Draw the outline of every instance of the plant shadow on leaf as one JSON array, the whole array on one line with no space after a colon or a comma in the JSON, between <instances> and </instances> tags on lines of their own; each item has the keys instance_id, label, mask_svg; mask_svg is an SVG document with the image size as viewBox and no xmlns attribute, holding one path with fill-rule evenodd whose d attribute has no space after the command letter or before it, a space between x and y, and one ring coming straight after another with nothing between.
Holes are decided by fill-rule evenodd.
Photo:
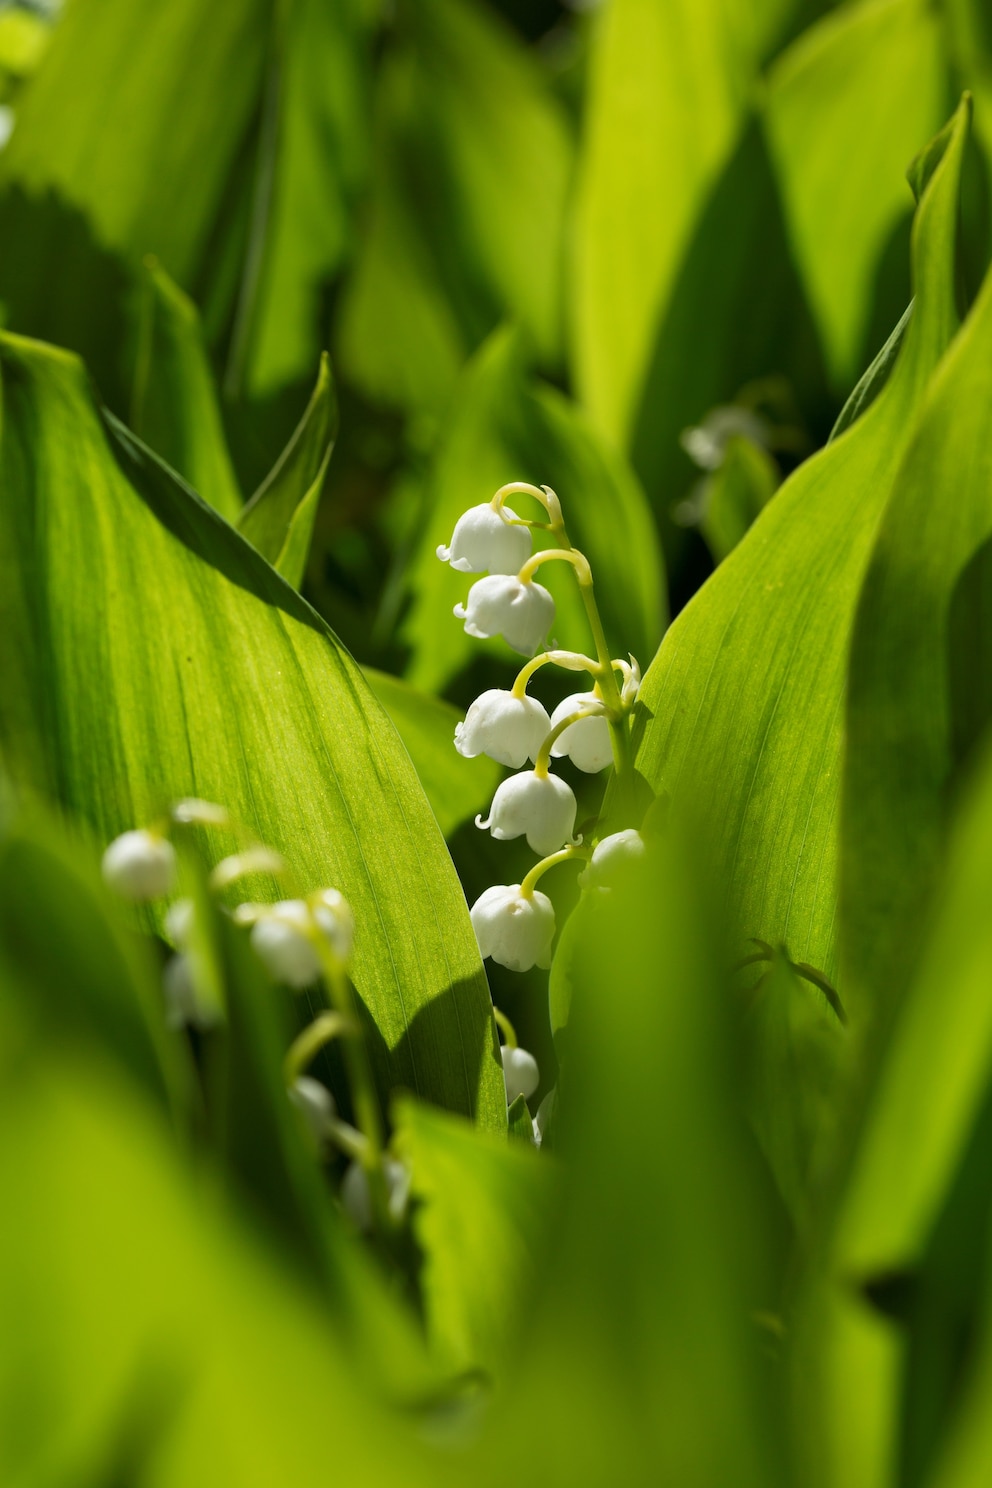
<instances>
[{"instance_id":1,"label":"plant shadow on leaf","mask_svg":"<svg viewBox=\"0 0 992 1488\"><path fill-rule=\"evenodd\" d=\"M108 405L122 414L127 406L126 354L130 301L136 286L124 259L98 244L87 217L51 190L36 196L15 185L7 188L0 203L0 319L6 329L55 343L81 354Z\"/></svg>"}]
</instances>

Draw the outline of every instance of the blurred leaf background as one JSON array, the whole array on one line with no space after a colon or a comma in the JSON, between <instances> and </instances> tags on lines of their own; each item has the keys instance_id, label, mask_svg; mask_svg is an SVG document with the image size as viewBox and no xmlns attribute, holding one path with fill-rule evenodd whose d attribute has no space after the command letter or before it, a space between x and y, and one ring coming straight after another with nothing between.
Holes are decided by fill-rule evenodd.
<instances>
[{"instance_id":1,"label":"blurred leaf background","mask_svg":"<svg viewBox=\"0 0 992 1488\"><path fill-rule=\"evenodd\" d=\"M448 1482L983 1488L992 1470L989 1287L990 571L992 20L985 0L394 0L39 0L0 4L0 735L5 783L0 808L0 1477L14 1484ZM462 898L526 872L527 854L475 832L499 771L453 755L452 729L475 694L512 676L499 645L470 645L449 612L466 587L433 557L462 511L515 478L553 485L595 570L610 646L644 665L637 766L656 794L644 880L601 904L585 896L560 945L548 1017L545 977L488 967L490 987L563 1105L546 1155L509 1140L485 984ZM226 800L308 880L340 882L360 914L355 976L382 1101L414 1175L409 1251L397 1258L358 1243L284 1097L280 1060L304 1013L267 986L220 915L209 936L226 1024L189 1048L163 1025L157 948L121 922L95 877L96 844L193 789ZM560 644L586 647L568 575L554 579ZM579 895L566 874L548 883L561 919ZM767 949L730 976L748 936ZM590 817L596 787L569 775Z\"/></svg>"}]
</instances>

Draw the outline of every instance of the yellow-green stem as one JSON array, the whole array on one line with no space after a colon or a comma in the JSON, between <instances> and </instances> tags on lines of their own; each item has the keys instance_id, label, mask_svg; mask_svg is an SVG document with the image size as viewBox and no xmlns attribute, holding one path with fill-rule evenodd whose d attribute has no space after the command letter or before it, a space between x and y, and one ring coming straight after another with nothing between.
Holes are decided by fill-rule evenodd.
<instances>
[{"instance_id":1,"label":"yellow-green stem","mask_svg":"<svg viewBox=\"0 0 992 1488\"><path fill-rule=\"evenodd\" d=\"M595 717L607 717L603 706L595 707L589 706L578 709L556 724L545 738L539 750L535 763L534 773L540 778L546 777L549 771L552 748L562 734L573 724L586 718Z\"/></svg>"},{"instance_id":2,"label":"yellow-green stem","mask_svg":"<svg viewBox=\"0 0 992 1488\"><path fill-rule=\"evenodd\" d=\"M322 1013L298 1035L285 1056L284 1072L287 1085L291 1086L303 1072L319 1051L335 1038L345 1035L358 1035L358 1030L337 1010Z\"/></svg>"},{"instance_id":3,"label":"yellow-green stem","mask_svg":"<svg viewBox=\"0 0 992 1488\"><path fill-rule=\"evenodd\" d=\"M525 898L531 897L538 882L545 872L557 864L574 859L588 860L592 849L582 846L569 846L541 860L526 875L521 885L521 896Z\"/></svg>"}]
</instances>

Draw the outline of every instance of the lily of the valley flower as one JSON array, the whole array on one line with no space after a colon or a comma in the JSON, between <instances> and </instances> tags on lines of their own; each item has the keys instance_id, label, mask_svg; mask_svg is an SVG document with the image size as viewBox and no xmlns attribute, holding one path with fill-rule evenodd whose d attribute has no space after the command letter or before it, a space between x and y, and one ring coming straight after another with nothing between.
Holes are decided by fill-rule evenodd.
<instances>
[{"instance_id":1,"label":"lily of the valley flower","mask_svg":"<svg viewBox=\"0 0 992 1488\"><path fill-rule=\"evenodd\" d=\"M336 889L323 889L308 901L298 900L281 901L271 906L241 905L235 916L241 923L252 923L251 944L273 978L297 989L307 987L318 979L322 971L322 961L315 934L323 935L339 960L346 959L351 949L353 922L349 906Z\"/></svg>"},{"instance_id":2,"label":"lily of the valley flower","mask_svg":"<svg viewBox=\"0 0 992 1488\"><path fill-rule=\"evenodd\" d=\"M534 656L555 620L555 603L547 589L534 580L523 581L514 575L492 574L475 582L469 592L466 605L455 605L454 616L464 621L464 630L471 636L483 639L501 635L514 650L527 657Z\"/></svg>"},{"instance_id":3,"label":"lily of the valley flower","mask_svg":"<svg viewBox=\"0 0 992 1488\"><path fill-rule=\"evenodd\" d=\"M463 723L458 724L455 731L455 747L463 757L471 758L484 754L504 765L519 769L527 759L536 760L538 752L551 727L551 720L540 702L526 695L518 697L508 690L490 689L479 696L471 705Z\"/></svg>"},{"instance_id":4,"label":"lily of the valley flower","mask_svg":"<svg viewBox=\"0 0 992 1488\"><path fill-rule=\"evenodd\" d=\"M197 989L193 958L190 954L184 952L170 957L163 970L162 983L166 1007L166 1025L175 1029L190 1026L203 1031L217 1024L219 1014L215 1010L205 1005Z\"/></svg>"},{"instance_id":5,"label":"lily of the valley flower","mask_svg":"<svg viewBox=\"0 0 992 1488\"><path fill-rule=\"evenodd\" d=\"M442 545L437 548L437 557L457 571L469 573L516 574L532 552L532 537L529 527L522 525L510 525L488 502L471 508L457 520L449 548ZM504 506L505 517L517 521L516 513Z\"/></svg>"},{"instance_id":6,"label":"lily of the valley flower","mask_svg":"<svg viewBox=\"0 0 992 1488\"><path fill-rule=\"evenodd\" d=\"M330 1091L319 1081L309 1076L303 1075L296 1078L288 1091L290 1102L300 1111L309 1130L318 1143L326 1139L333 1128L337 1112L334 1099Z\"/></svg>"},{"instance_id":7,"label":"lily of the valley flower","mask_svg":"<svg viewBox=\"0 0 992 1488\"><path fill-rule=\"evenodd\" d=\"M585 717L567 727L552 745L551 752L553 757L569 757L577 768L586 773L597 773L612 763L612 749L609 725L604 709L598 715ZM552 714L550 721L553 728L581 709L603 708L602 702L594 692L574 693L561 701Z\"/></svg>"},{"instance_id":8,"label":"lily of the valley flower","mask_svg":"<svg viewBox=\"0 0 992 1488\"><path fill-rule=\"evenodd\" d=\"M572 837L577 807L575 796L566 782L550 774L539 774L536 770L519 773L502 782L495 792L488 819L476 818L476 826L489 830L496 840L510 840L524 835L532 850L542 857L553 853L566 845L576 845L580 840Z\"/></svg>"},{"instance_id":9,"label":"lily of the valley flower","mask_svg":"<svg viewBox=\"0 0 992 1488\"><path fill-rule=\"evenodd\" d=\"M533 1055L521 1048L505 1045L501 1048L501 1052L508 1107L520 1095L527 1099L537 1090L540 1078L538 1065Z\"/></svg>"},{"instance_id":10,"label":"lily of the valley flower","mask_svg":"<svg viewBox=\"0 0 992 1488\"><path fill-rule=\"evenodd\" d=\"M646 851L646 845L640 833L632 828L604 837L595 847L587 867L579 876L578 881L583 889L608 889L616 886L633 865L643 857Z\"/></svg>"},{"instance_id":11,"label":"lily of the valley flower","mask_svg":"<svg viewBox=\"0 0 992 1488\"><path fill-rule=\"evenodd\" d=\"M123 897L135 901L148 901L168 895L173 885L176 871L176 857L174 848L166 838L145 829L139 829L126 832L114 840L104 852L102 863L103 878L110 888Z\"/></svg>"},{"instance_id":12,"label":"lily of the valley flower","mask_svg":"<svg viewBox=\"0 0 992 1488\"><path fill-rule=\"evenodd\" d=\"M555 931L555 915L551 900L537 889L525 896L518 885L494 886L486 890L473 905L470 914L482 957L487 957L510 970L522 972L537 966L546 969L551 965L551 946Z\"/></svg>"},{"instance_id":13,"label":"lily of the valley flower","mask_svg":"<svg viewBox=\"0 0 992 1488\"><path fill-rule=\"evenodd\" d=\"M372 1205L368 1174L361 1162L356 1159L349 1165L342 1180L340 1195L343 1207L357 1227L365 1233L372 1228ZM409 1197L411 1175L405 1164L389 1157L383 1157L382 1167L388 1196L387 1202L391 1218L397 1223L402 1220Z\"/></svg>"}]
</instances>

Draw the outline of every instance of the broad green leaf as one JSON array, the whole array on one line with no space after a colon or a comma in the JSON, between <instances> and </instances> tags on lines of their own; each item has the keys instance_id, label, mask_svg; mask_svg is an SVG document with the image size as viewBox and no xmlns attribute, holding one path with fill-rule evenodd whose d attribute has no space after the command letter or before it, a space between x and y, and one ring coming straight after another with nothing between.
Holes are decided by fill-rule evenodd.
<instances>
[{"instance_id":1,"label":"broad green leaf","mask_svg":"<svg viewBox=\"0 0 992 1488\"><path fill-rule=\"evenodd\" d=\"M992 642L988 604L992 518L988 496L992 467L986 431L992 403L992 278L988 280L931 390L899 473L866 577L852 643L848 716L849 748L844 795L843 934L848 971L863 988L878 988L895 997L902 990L918 939L920 916L943 840L947 808L992 717Z\"/></svg>"},{"instance_id":2,"label":"broad green leaf","mask_svg":"<svg viewBox=\"0 0 992 1488\"><path fill-rule=\"evenodd\" d=\"M860 1275L873 1275L909 1268L918 1260L992 1083L992 1011L988 991L992 976L992 917L988 912L988 887L992 871L992 770L986 748L979 776L969 791L954 830L921 958L878 1060L845 1191L836 1244L844 1265Z\"/></svg>"},{"instance_id":3,"label":"broad green leaf","mask_svg":"<svg viewBox=\"0 0 992 1488\"><path fill-rule=\"evenodd\" d=\"M947 85L940 21L927 0L865 0L846 6L807 31L776 63L769 76L764 116L795 256L805 281L835 384L849 386L867 349L864 342L875 277L886 241L906 210L901 178L908 161L938 127L946 106Z\"/></svg>"},{"instance_id":4,"label":"broad green leaf","mask_svg":"<svg viewBox=\"0 0 992 1488\"><path fill-rule=\"evenodd\" d=\"M659 516L665 523L664 540L670 563L683 534L669 520L671 509L700 476L681 445L679 436L687 426L700 423L712 408L756 394L782 402L799 401L799 407L781 411L788 422L813 421L824 394L825 379L816 334L788 245L777 188L763 133L752 118L699 216L654 338L632 437L631 459Z\"/></svg>"},{"instance_id":5,"label":"broad green leaf","mask_svg":"<svg viewBox=\"0 0 992 1488\"><path fill-rule=\"evenodd\" d=\"M296 590L300 588L305 571L316 514L337 432L338 412L329 359L325 352L321 359L316 386L295 434L267 478L243 508L235 523L241 532Z\"/></svg>"},{"instance_id":6,"label":"broad green leaf","mask_svg":"<svg viewBox=\"0 0 992 1488\"><path fill-rule=\"evenodd\" d=\"M287 1474L301 1486L324 1482L329 1435L338 1471L385 1485L438 1483L409 1415L387 1411L365 1388L350 1345L304 1287L250 1231L217 1212L202 1184L183 1172L151 1108L107 1068L67 1050L38 1050L13 1080L6 1070L0 1112L0 1176L6 1209L18 1222L5 1225L0 1246L0 1305L6 1322L0 1342L0 1474L5 1482L59 1483L153 1481L178 1488L205 1488L210 1483L272 1484Z\"/></svg>"},{"instance_id":7,"label":"broad green leaf","mask_svg":"<svg viewBox=\"0 0 992 1488\"><path fill-rule=\"evenodd\" d=\"M536 1247L542 1235L556 1174L549 1161L515 1143L475 1131L468 1123L405 1098L395 1111L397 1149L411 1166L411 1192L417 1202L412 1223L424 1258L421 1277L428 1331L435 1347L452 1368L493 1370L505 1361L538 1280Z\"/></svg>"},{"instance_id":8,"label":"broad green leaf","mask_svg":"<svg viewBox=\"0 0 992 1488\"><path fill-rule=\"evenodd\" d=\"M725 994L714 968L720 960L713 931L691 888L693 867L665 843L654 856L638 886L606 896L598 935L580 972L569 1027L569 1061L560 1086L563 1201L546 1235L548 1262L532 1304L531 1333L480 1445L492 1451L509 1431L526 1456L532 1482L729 1484L770 1488L782 1481L764 1389L772 1374L759 1364L760 1336L749 1314L768 1302L757 1252L763 1227L762 1201L744 1154Z\"/></svg>"},{"instance_id":9,"label":"broad green leaf","mask_svg":"<svg viewBox=\"0 0 992 1488\"><path fill-rule=\"evenodd\" d=\"M501 20L484 7L461 0L423 0L403 11L378 80L376 131L377 164L367 236L343 302L336 356L342 369L372 398L404 408L438 413L451 394L461 362L504 319L522 326L545 363L558 361L562 337L560 293L564 219L571 165L571 144L563 113L536 63Z\"/></svg>"},{"instance_id":10,"label":"broad green leaf","mask_svg":"<svg viewBox=\"0 0 992 1488\"><path fill-rule=\"evenodd\" d=\"M954 255L959 173L969 120L964 104L943 137L946 150L918 209L913 242L916 307L896 371L877 400L848 433L809 460L784 484L745 537L674 622L641 688L636 763L656 791L668 793L697 819L724 882L732 914L742 936L758 936L836 980L835 930L845 674L850 631L871 548L925 387L956 329Z\"/></svg>"},{"instance_id":11,"label":"broad green leaf","mask_svg":"<svg viewBox=\"0 0 992 1488\"><path fill-rule=\"evenodd\" d=\"M459 756L454 749L454 731L464 715L450 704L414 689L401 679L371 668L363 668L366 680L388 714L407 749L442 832L447 839L460 824L485 810L502 776L501 767L484 755L470 760Z\"/></svg>"},{"instance_id":12,"label":"broad green leaf","mask_svg":"<svg viewBox=\"0 0 992 1488\"><path fill-rule=\"evenodd\" d=\"M353 248L352 201L364 182L371 142L369 123L369 26L360 0L298 0L284 8L281 65L278 92L279 117L272 164L272 180L254 302L246 305L242 347L245 391L250 398L262 398L310 376L330 333L322 298Z\"/></svg>"},{"instance_id":13,"label":"broad green leaf","mask_svg":"<svg viewBox=\"0 0 992 1488\"><path fill-rule=\"evenodd\" d=\"M699 209L735 141L750 79L751 59L730 16L741 9L717 0L614 0L599 20L592 51L585 135L577 183L574 262L570 304L575 380L579 396L600 429L619 445L629 438L660 312L664 309Z\"/></svg>"},{"instance_id":14,"label":"broad green leaf","mask_svg":"<svg viewBox=\"0 0 992 1488\"><path fill-rule=\"evenodd\" d=\"M403 637L413 648L408 680L426 690L439 691L481 651L513 660L502 640L483 643L466 637L451 608L464 599L473 576L455 573L436 559L436 547L449 541L456 521L468 507L490 499L499 487L515 479L550 485L558 492L571 538L590 558L607 635L615 655L651 656L662 631L665 601L663 571L654 527L641 487L625 462L594 433L576 407L556 390L529 379L520 340L513 331L503 329L487 342L467 371L431 475L429 513L411 568L413 603L403 626ZM588 652L590 645L587 623L568 566L545 564L539 578L553 593L559 608L553 635L562 646ZM540 518L541 510L522 497L519 513Z\"/></svg>"},{"instance_id":15,"label":"broad green leaf","mask_svg":"<svg viewBox=\"0 0 992 1488\"><path fill-rule=\"evenodd\" d=\"M123 292L119 255L135 264L148 252L157 255L167 272L202 303L208 288L214 301L211 326L227 322L240 273L255 135L274 6L271 0L233 0L222 7L204 7L201 0L177 0L164 7L151 0L74 0L60 20L41 67L18 101L18 129L0 158L0 233L10 247L0 285L10 328L74 346L98 372L104 392L123 413ZM220 251L224 235L234 254Z\"/></svg>"},{"instance_id":16,"label":"broad green leaf","mask_svg":"<svg viewBox=\"0 0 992 1488\"><path fill-rule=\"evenodd\" d=\"M173 1035L167 1031L158 972L146 945L120 925L120 915L83 849L74 850L36 808L21 808L0 835L0 955L4 979L15 994L23 1015L32 1021L39 1036L60 1045L74 1043L100 1049L102 1057L112 1056L170 1115L179 1131L189 1130L191 1107L191 1071Z\"/></svg>"},{"instance_id":17,"label":"broad green leaf","mask_svg":"<svg viewBox=\"0 0 992 1488\"><path fill-rule=\"evenodd\" d=\"M221 801L253 831L288 857L304 889L335 883L353 904L357 923L354 981L378 1034L370 1053L384 1088L399 1084L502 1129L506 1111L487 992L461 890L405 750L352 662L323 623L250 546L114 421L99 418L79 363L64 353L11 336L0 341L3 398L0 443L0 527L6 684L0 706L0 738L11 776L37 786L89 821L101 840L157 817L169 799L192 794Z\"/></svg>"},{"instance_id":18,"label":"broad green leaf","mask_svg":"<svg viewBox=\"0 0 992 1488\"><path fill-rule=\"evenodd\" d=\"M779 482L777 465L762 447L745 438L733 438L728 443L723 462L707 483L700 529L715 560L721 562L743 537L774 494Z\"/></svg>"},{"instance_id":19,"label":"broad green leaf","mask_svg":"<svg viewBox=\"0 0 992 1488\"><path fill-rule=\"evenodd\" d=\"M143 267L141 309L129 423L133 431L227 519L235 522L244 504L228 451L210 363L202 340L198 313L192 301L178 288L154 259L147 259Z\"/></svg>"}]
</instances>

